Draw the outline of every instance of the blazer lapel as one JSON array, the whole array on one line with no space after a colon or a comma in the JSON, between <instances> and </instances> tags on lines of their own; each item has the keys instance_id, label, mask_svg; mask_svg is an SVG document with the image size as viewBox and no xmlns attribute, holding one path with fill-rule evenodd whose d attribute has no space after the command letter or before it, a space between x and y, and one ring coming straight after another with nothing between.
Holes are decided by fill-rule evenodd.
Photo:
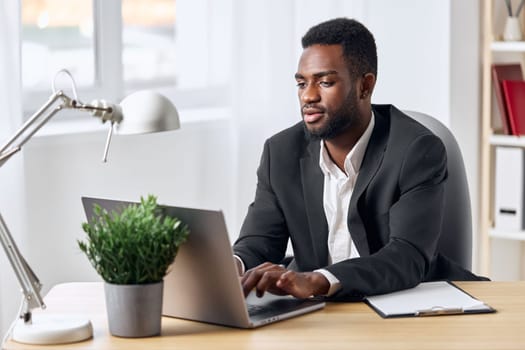
<instances>
[{"instance_id":1,"label":"blazer lapel","mask_svg":"<svg viewBox=\"0 0 525 350\"><path fill-rule=\"evenodd\" d=\"M328 227L323 205L323 200L324 176L319 166L320 141L310 141L306 154L300 161L301 171L301 175L305 205L312 242L315 242L314 249L319 266L325 266L328 262Z\"/></svg>"},{"instance_id":2,"label":"blazer lapel","mask_svg":"<svg viewBox=\"0 0 525 350\"><path fill-rule=\"evenodd\" d=\"M370 255L367 236L364 225L357 208L357 204L359 199L377 171L382 161L388 138L389 121L384 117L374 108L375 125L358 175L350 201L348 216L348 225L351 236L361 257Z\"/></svg>"}]
</instances>

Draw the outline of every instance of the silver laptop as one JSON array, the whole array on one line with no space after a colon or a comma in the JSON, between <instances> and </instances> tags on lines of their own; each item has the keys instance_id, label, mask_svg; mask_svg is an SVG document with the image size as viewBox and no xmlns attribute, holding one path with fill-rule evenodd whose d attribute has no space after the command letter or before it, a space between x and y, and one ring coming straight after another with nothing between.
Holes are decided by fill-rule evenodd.
<instances>
[{"instance_id":1,"label":"silver laptop","mask_svg":"<svg viewBox=\"0 0 525 350\"><path fill-rule=\"evenodd\" d=\"M310 299L301 300L290 296L276 296L266 292L263 298L257 298L253 292L246 299L243 294L226 228L224 217L221 211L204 210L169 206L161 206L164 215L176 217L188 225L190 230L189 238L180 248L174 263L164 280L163 315L241 328L253 328L296 316L323 308L326 304L320 300ZM93 214L93 205L97 204L109 211L119 211L132 202L95 198L81 197L87 219L91 221Z\"/></svg>"}]
</instances>

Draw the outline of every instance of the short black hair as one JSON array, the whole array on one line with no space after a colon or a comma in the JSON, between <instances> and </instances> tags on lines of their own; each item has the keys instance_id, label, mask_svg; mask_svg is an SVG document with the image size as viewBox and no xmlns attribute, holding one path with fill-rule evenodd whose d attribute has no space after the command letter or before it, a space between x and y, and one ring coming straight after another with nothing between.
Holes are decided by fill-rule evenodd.
<instances>
[{"instance_id":1,"label":"short black hair","mask_svg":"<svg viewBox=\"0 0 525 350\"><path fill-rule=\"evenodd\" d=\"M302 37L302 44L303 50L315 44L326 45L341 45L345 59L349 65L350 73L355 76L361 76L367 73L372 73L377 77L377 51L374 37L370 31L362 24L354 19L342 18L337 18L320 23L309 29L306 34Z\"/></svg>"}]
</instances>

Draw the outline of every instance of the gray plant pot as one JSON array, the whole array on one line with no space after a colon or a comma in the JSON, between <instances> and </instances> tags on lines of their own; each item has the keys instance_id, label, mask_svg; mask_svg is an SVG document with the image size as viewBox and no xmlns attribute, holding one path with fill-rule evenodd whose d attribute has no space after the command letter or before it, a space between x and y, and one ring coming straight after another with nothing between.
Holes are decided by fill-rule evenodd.
<instances>
[{"instance_id":1,"label":"gray plant pot","mask_svg":"<svg viewBox=\"0 0 525 350\"><path fill-rule=\"evenodd\" d=\"M107 314L110 334L121 337L146 337L159 335L161 330L161 317L163 297L163 281L153 284L131 285L120 285L104 283Z\"/></svg>"}]
</instances>

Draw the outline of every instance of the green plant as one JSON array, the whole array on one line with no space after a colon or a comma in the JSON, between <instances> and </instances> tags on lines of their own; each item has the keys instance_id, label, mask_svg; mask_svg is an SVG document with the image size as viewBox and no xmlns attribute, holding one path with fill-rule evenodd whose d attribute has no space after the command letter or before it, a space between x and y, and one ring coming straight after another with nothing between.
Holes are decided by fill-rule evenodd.
<instances>
[{"instance_id":1,"label":"green plant","mask_svg":"<svg viewBox=\"0 0 525 350\"><path fill-rule=\"evenodd\" d=\"M155 196L149 195L146 199L142 198L139 204L133 204L123 208L120 212L115 211L109 212L96 204L94 208L94 217L91 223L83 223L82 227L87 236L87 241L78 241L79 248L85 253L93 266L104 281L114 284L143 284L161 282L169 266L173 261L181 244L186 241L189 231L188 227L178 219L162 215Z\"/></svg>"}]
</instances>

